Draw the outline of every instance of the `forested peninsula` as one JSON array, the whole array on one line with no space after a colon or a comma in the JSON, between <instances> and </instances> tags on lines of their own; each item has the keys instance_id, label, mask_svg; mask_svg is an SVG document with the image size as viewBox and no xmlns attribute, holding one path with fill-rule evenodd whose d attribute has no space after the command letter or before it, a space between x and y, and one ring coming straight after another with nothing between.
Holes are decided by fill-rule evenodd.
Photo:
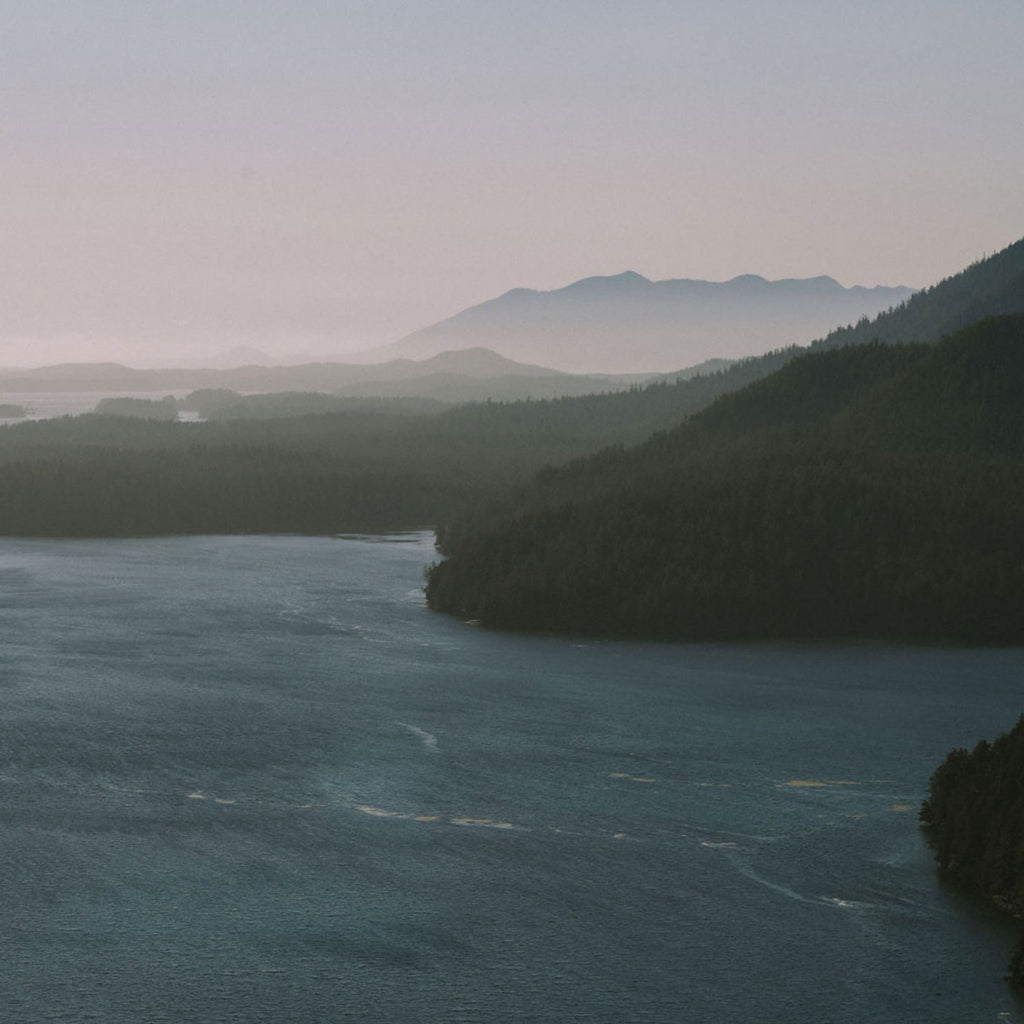
<instances>
[{"instance_id":1,"label":"forested peninsula","mask_svg":"<svg viewBox=\"0 0 1024 1024\"><path fill-rule=\"evenodd\" d=\"M431 606L494 626L669 639L856 636L953 641L1012 642L1024 638L1024 402L1024 316L988 320L933 346L862 345L800 357L775 375L630 450L614 449L540 476L495 507L478 509L448 523L438 536L451 558L432 569L427 593Z\"/></svg>"},{"instance_id":2,"label":"forested peninsula","mask_svg":"<svg viewBox=\"0 0 1024 1024\"><path fill-rule=\"evenodd\" d=\"M1020 642L1024 635L1024 242L1019 242L886 314L830 337L773 373L632 448L616 447L539 474L524 485L443 522L438 543L448 558L430 571L427 594L431 607L494 627L671 640L834 637L853 636L940 642ZM1014 312L987 318L943 338L929 332L994 309Z\"/></svg>"},{"instance_id":3,"label":"forested peninsula","mask_svg":"<svg viewBox=\"0 0 1024 1024\"><path fill-rule=\"evenodd\" d=\"M920 819L943 874L1017 917L1024 916L1024 715L1011 730L991 743L982 739L971 752L963 748L952 751L930 779L929 795L920 810ZM1024 984L1024 932L1010 962L1009 977L1016 985Z\"/></svg>"}]
</instances>

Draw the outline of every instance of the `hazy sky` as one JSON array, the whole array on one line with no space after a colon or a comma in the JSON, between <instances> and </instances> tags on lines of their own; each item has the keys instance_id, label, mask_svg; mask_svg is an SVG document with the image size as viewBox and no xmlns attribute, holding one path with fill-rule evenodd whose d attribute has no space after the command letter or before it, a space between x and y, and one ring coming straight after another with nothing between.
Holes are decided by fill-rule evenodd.
<instances>
[{"instance_id":1,"label":"hazy sky","mask_svg":"<svg viewBox=\"0 0 1024 1024\"><path fill-rule=\"evenodd\" d=\"M250 343L274 352L355 350L387 341L517 286L553 289L585 276L635 270L651 278L832 275L844 284L928 285L1024 235L1024 5L1018 0L847 0L135 0L0 0L0 363L111 356L149 361L160 349L186 353Z\"/></svg>"}]
</instances>

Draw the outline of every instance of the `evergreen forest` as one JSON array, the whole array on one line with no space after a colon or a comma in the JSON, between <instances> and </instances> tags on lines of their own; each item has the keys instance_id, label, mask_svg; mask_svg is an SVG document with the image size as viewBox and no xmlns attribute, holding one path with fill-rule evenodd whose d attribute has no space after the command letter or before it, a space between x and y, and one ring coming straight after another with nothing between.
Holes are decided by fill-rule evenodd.
<instances>
[{"instance_id":1,"label":"evergreen forest","mask_svg":"<svg viewBox=\"0 0 1024 1024\"><path fill-rule=\"evenodd\" d=\"M223 388L195 392L184 400L114 399L90 415L0 425L0 536L91 536L206 533L338 533L435 527L444 560L429 572L427 596L432 607L495 627L668 639L853 636L953 642L1019 642L1024 623L1024 239L871 320L839 330L807 349L792 347L692 377L586 396L448 406L424 397L369 398L300 393L243 396ZM181 408L203 418L180 422Z\"/></svg>"},{"instance_id":2,"label":"evergreen forest","mask_svg":"<svg viewBox=\"0 0 1024 1024\"><path fill-rule=\"evenodd\" d=\"M920 810L920 819L940 867L947 877L1018 917L1024 914L1024 715L1011 730L991 743L982 739L971 751L962 748L952 751L931 777L928 796ZM1024 938L1022 934L1010 964L1010 980L1024 984Z\"/></svg>"},{"instance_id":3,"label":"evergreen forest","mask_svg":"<svg viewBox=\"0 0 1024 1024\"><path fill-rule=\"evenodd\" d=\"M206 389L181 400L126 398L103 400L94 414L0 425L0 536L117 536L213 533L327 533L428 528L524 480L543 467L564 463L614 443L634 444L711 403L718 396L763 376L792 356L778 352L713 374L603 394L528 401L472 403L453 407L425 398L341 398L325 394L293 393L243 396L225 389ZM179 409L205 416L202 421L178 421Z\"/></svg>"},{"instance_id":4,"label":"evergreen forest","mask_svg":"<svg viewBox=\"0 0 1024 1024\"><path fill-rule=\"evenodd\" d=\"M667 639L803 638L849 636L959 642L1017 642L1024 632L1024 315L988 319L932 345L875 343L818 351L793 359L781 370L632 448L613 448L541 474L509 494L446 521L438 540L449 558L431 570L427 593L431 606L495 627Z\"/></svg>"}]
</instances>

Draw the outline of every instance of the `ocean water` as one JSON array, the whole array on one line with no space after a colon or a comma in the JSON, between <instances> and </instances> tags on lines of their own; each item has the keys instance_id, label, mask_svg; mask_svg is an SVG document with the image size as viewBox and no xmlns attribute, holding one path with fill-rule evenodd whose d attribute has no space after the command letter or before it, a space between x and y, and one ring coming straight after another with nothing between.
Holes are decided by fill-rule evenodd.
<instances>
[{"instance_id":1,"label":"ocean water","mask_svg":"<svg viewBox=\"0 0 1024 1024\"><path fill-rule=\"evenodd\" d=\"M0 541L0 1000L9 1022L331 1022L915 1022L1024 1021L1022 1007L1000 978L1015 937L1010 924L940 883L916 823L929 775L949 750L1007 730L1024 708L1024 652L879 646L661 645L586 642L490 633L427 611L421 593L422 567L434 558L429 535L386 538L217 537L103 541Z\"/></svg>"}]
</instances>

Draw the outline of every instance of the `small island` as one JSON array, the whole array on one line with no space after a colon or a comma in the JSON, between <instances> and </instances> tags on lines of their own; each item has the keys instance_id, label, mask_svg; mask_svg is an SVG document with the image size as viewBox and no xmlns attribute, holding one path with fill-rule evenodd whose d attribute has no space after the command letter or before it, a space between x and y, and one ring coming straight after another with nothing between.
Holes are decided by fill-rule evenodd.
<instances>
[{"instance_id":1,"label":"small island","mask_svg":"<svg viewBox=\"0 0 1024 1024\"><path fill-rule=\"evenodd\" d=\"M919 817L944 875L1017 917L1024 916L1024 714L1012 729L991 743L982 739L971 752L962 748L952 751L931 778L928 798L923 803ZM1024 984L1024 937L1022 933L1010 962L1008 980L1017 985Z\"/></svg>"},{"instance_id":2,"label":"small island","mask_svg":"<svg viewBox=\"0 0 1024 1024\"><path fill-rule=\"evenodd\" d=\"M21 405L9 403L0 403L0 419L22 419L28 416L28 409Z\"/></svg>"}]
</instances>

